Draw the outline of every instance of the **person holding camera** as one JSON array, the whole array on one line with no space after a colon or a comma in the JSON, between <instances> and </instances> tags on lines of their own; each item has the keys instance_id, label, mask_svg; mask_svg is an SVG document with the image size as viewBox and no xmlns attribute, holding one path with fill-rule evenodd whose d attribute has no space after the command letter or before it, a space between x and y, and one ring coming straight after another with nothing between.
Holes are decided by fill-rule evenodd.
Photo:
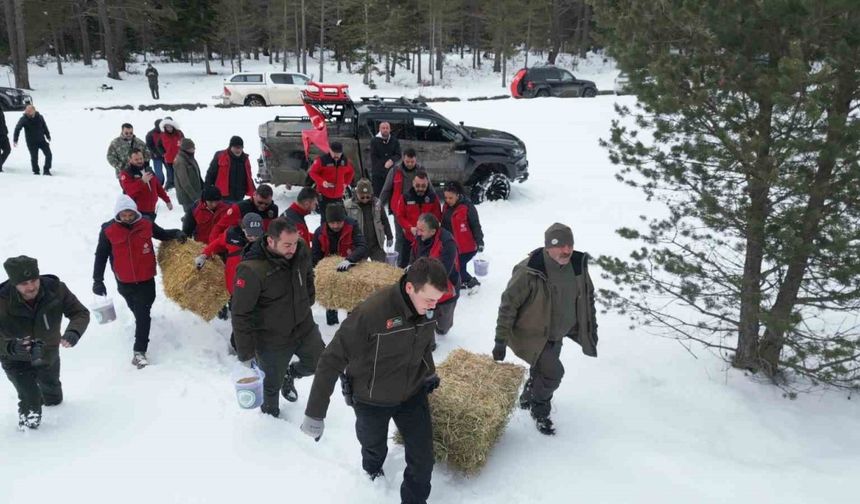
<instances>
[{"instance_id":1,"label":"person holding camera","mask_svg":"<svg viewBox=\"0 0 860 504\"><path fill-rule=\"evenodd\" d=\"M70 348L76 345L89 324L89 312L57 277L52 275L40 275L37 260L26 256L8 258L3 265L9 279L0 285L0 364L18 393L19 428L37 429L41 422L42 406L52 406L60 404L63 398L61 383L59 378L60 366L59 347ZM70 322L61 334L61 324L64 315Z\"/></svg>"}]
</instances>

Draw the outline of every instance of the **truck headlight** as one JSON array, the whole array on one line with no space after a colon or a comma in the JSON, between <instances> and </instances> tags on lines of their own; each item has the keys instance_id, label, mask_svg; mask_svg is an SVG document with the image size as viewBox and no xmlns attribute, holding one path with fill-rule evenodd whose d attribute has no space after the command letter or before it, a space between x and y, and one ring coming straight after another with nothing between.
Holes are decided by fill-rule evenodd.
<instances>
[{"instance_id":1,"label":"truck headlight","mask_svg":"<svg viewBox=\"0 0 860 504\"><path fill-rule=\"evenodd\" d=\"M14 96L13 97L18 95L17 91L10 89L8 89L4 91L4 93L10 96Z\"/></svg>"},{"instance_id":2,"label":"truck headlight","mask_svg":"<svg viewBox=\"0 0 860 504\"><path fill-rule=\"evenodd\" d=\"M514 148L512 151L512 155L516 157L520 157L525 155L525 150L521 148Z\"/></svg>"}]
</instances>

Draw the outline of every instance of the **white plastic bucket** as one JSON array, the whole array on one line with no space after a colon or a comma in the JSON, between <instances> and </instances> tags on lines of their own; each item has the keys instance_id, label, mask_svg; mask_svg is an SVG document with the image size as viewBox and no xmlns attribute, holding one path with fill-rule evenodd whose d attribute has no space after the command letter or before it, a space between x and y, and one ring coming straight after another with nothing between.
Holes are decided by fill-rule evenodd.
<instances>
[{"instance_id":1,"label":"white plastic bucket","mask_svg":"<svg viewBox=\"0 0 860 504\"><path fill-rule=\"evenodd\" d=\"M254 409L260 407L263 402L263 381L265 374L262 370L255 366L249 369L241 365L232 375L236 395L239 406L244 409Z\"/></svg>"},{"instance_id":2,"label":"white plastic bucket","mask_svg":"<svg viewBox=\"0 0 860 504\"><path fill-rule=\"evenodd\" d=\"M474 265L475 275L479 277L484 277L488 275L489 263L486 259L481 258L474 260Z\"/></svg>"},{"instance_id":3,"label":"white plastic bucket","mask_svg":"<svg viewBox=\"0 0 860 504\"><path fill-rule=\"evenodd\" d=\"M399 256L399 252L395 251L387 251L386 254L386 260L385 258L386 263L393 266L397 266L397 264Z\"/></svg>"},{"instance_id":4,"label":"white plastic bucket","mask_svg":"<svg viewBox=\"0 0 860 504\"><path fill-rule=\"evenodd\" d=\"M93 304L92 309L93 315L99 325L106 324L116 320L116 312L111 298L104 296L97 296Z\"/></svg>"}]
</instances>

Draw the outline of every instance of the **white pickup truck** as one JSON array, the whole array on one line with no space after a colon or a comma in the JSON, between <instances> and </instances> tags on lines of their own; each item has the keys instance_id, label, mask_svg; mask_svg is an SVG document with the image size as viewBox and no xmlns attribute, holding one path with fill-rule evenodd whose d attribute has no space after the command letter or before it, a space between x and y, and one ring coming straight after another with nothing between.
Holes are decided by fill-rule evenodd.
<instances>
[{"instance_id":1,"label":"white pickup truck","mask_svg":"<svg viewBox=\"0 0 860 504\"><path fill-rule=\"evenodd\" d=\"M303 104L302 91L307 90L307 85L312 78L300 73L278 72L241 72L232 75L224 81L223 94L219 97L224 105L264 106L269 105L299 105Z\"/></svg>"}]
</instances>

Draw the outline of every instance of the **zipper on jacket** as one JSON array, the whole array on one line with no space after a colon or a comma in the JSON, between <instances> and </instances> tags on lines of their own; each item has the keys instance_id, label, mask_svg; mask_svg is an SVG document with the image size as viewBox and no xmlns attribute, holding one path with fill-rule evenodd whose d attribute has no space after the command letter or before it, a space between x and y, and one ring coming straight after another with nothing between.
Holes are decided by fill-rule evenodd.
<instances>
[{"instance_id":1,"label":"zipper on jacket","mask_svg":"<svg viewBox=\"0 0 860 504\"><path fill-rule=\"evenodd\" d=\"M300 270L297 270L297 274L300 286L303 287L303 284L301 272Z\"/></svg>"},{"instance_id":2,"label":"zipper on jacket","mask_svg":"<svg viewBox=\"0 0 860 504\"><path fill-rule=\"evenodd\" d=\"M373 369L371 382L369 394L369 398L372 399L373 397L373 391L375 384L376 371L378 358L379 349L381 334L377 334L377 338Z\"/></svg>"},{"instance_id":3,"label":"zipper on jacket","mask_svg":"<svg viewBox=\"0 0 860 504\"><path fill-rule=\"evenodd\" d=\"M47 319L47 314L45 313L43 313L43 320L45 327L46 331L48 331L50 330L50 326Z\"/></svg>"}]
</instances>

